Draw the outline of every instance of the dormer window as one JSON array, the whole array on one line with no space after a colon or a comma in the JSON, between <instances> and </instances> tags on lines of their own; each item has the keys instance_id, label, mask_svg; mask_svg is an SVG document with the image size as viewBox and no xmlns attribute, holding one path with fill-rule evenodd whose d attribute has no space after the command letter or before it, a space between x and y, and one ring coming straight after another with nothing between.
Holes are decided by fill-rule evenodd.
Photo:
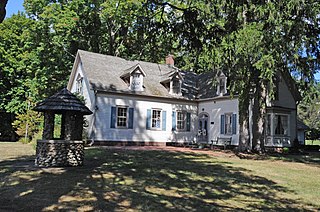
<instances>
[{"instance_id":1,"label":"dormer window","mask_svg":"<svg viewBox=\"0 0 320 212\"><path fill-rule=\"evenodd\" d=\"M178 72L180 71L176 70L167 77L170 77L160 82L167 90L171 95L181 95L181 91L182 79L183 81L182 75Z\"/></svg>"},{"instance_id":2,"label":"dormer window","mask_svg":"<svg viewBox=\"0 0 320 212\"><path fill-rule=\"evenodd\" d=\"M181 80L179 78L175 77L171 80L170 87L170 92L171 94L175 94L177 95L181 93Z\"/></svg>"},{"instance_id":3,"label":"dormer window","mask_svg":"<svg viewBox=\"0 0 320 212\"><path fill-rule=\"evenodd\" d=\"M130 81L130 90L135 91L143 91L143 86L142 88L143 80L143 76L140 72L136 71L136 72L131 74Z\"/></svg>"},{"instance_id":4,"label":"dormer window","mask_svg":"<svg viewBox=\"0 0 320 212\"><path fill-rule=\"evenodd\" d=\"M134 66L125 71L125 72L122 76L121 74L121 79L126 83L131 91L144 91L143 80L146 75L139 64L138 64Z\"/></svg>"},{"instance_id":5,"label":"dormer window","mask_svg":"<svg viewBox=\"0 0 320 212\"><path fill-rule=\"evenodd\" d=\"M217 92L217 96L218 95L222 96L227 93L227 77L222 73L221 73L217 80L218 80Z\"/></svg>"}]
</instances>

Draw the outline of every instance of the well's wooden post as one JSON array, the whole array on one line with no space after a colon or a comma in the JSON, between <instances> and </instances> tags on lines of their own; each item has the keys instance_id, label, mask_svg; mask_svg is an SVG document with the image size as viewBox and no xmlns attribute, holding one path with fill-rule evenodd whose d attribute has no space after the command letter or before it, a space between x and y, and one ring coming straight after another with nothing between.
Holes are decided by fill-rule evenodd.
<instances>
[{"instance_id":1,"label":"well's wooden post","mask_svg":"<svg viewBox=\"0 0 320 212\"><path fill-rule=\"evenodd\" d=\"M50 111L46 111L45 113L44 111L44 125L43 136L42 134L43 139L48 140L53 139L54 127L54 112Z\"/></svg>"}]
</instances>

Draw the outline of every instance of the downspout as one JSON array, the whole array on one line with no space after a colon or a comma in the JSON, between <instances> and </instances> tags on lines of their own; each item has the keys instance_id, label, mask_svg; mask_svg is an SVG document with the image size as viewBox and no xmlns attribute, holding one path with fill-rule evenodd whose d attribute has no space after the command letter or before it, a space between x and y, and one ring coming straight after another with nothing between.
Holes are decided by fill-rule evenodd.
<instances>
[{"instance_id":1,"label":"downspout","mask_svg":"<svg viewBox=\"0 0 320 212\"><path fill-rule=\"evenodd\" d=\"M95 118L96 112L98 109L97 104L96 106L97 98L97 90L94 90L94 101L92 105L91 109L93 112L92 116L90 129L89 131L90 133L89 138L91 141L90 145L89 143L88 145L90 146L94 145L94 139L96 130L95 125Z\"/></svg>"},{"instance_id":2,"label":"downspout","mask_svg":"<svg viewBox=\"0 0 320 212\"><path fill-rule=\"evenodd\" d=\"M298 140L299 145L300 143L298 139L298 127L297 129L298 125L298 120L297 122L298 118L298 106L300 102L299 100L297 101L296 102L296 106L295 110L296 108L295 113L296 113L295 116L296 114L295 120L296 118L295 123L295 140ZM304 144L302 145L305 145L305 141L306 137L305 132L304 130Z\"/></svg>"}]
</instances>

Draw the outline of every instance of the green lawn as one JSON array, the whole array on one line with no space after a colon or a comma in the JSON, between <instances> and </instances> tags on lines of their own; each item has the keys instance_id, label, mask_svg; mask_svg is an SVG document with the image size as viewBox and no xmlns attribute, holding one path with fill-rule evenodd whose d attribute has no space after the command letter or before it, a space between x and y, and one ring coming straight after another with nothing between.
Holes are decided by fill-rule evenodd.
<instances>
[{"instance_id":1,"label":"green lawn","mask_svg":"<svg viewBox=\"0 0 320 212\"><path fill-rule=\"evenodd\" d=\"M243 210L290 211L317 211L320 207L320 160L319 155L313 155L310 163L305 159L303 163L299 162L285 161L281 158L272 158L256 160L250 159L240 159L233 154L222 154L214 156L196 152L142 151L91 148L86 150L86 159L84 167L74 168L38 168L33 166L32 147L28 145L0 143L0 207L0 211L71 211L196 211L228 211ZM4 148L14 149L18 154L16 160L2 155ZM20 153L19 148L26 152L26 156Z\"/></svg>"},{"instance_id":2,"label":"green lawn","mask_svg":"<svg viewBox=\"0 0 320 212\"><path fill-rule=\"evenodd\" d=\"M320 140L306 140L305 143L307 145L320 145Z\"/></svg>"}]
</instances>

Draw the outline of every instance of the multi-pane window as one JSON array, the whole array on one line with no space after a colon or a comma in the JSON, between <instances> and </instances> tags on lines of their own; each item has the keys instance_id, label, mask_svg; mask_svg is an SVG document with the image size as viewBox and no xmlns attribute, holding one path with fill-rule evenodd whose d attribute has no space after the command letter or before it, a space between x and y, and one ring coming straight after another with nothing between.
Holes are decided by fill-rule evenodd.
<instances>
[{"instance_id":1,"label":"multi-pane window","mask_svg":"<svg viewBox=\"0 0 320 212\"><path fill-rule=\"evenodd\" d=\"M174 78L173 80L172 78L172 93L175 94L179 94L180 92L180 80L178 78Z\"/></svg>"},{"instance_id":2,"label":"multi-pane window","mask_svg":"<svg viewBox=\"0 0 320 212\"><path fill-rule=\"evenodd\" d=\"M220 78L219 81L219 89L220 93L224 94L225 92L225 78Z\"/></svg>"},{"instance_id":3,"label":"multi-pane window","mask_svg":"<svg viewBox=\"0 0 320 212\"><path fill-rule=\"evenodd\" d=\"M117 107L117 127L122 128L126 128L127 126L127 107Z\"/></svg>"},{"instance_id":4,"label":"multi-pane window","mask_svg":"<svg viewBox=\"0 0 320 212\"><path fill-rule=\"evenodd\" d=\"M271 135L271 114L267 114L266 127L266 133L267 135Z\"/></svg>"},{"instance_id":5,"label":"multi-pane window","mask_svg":"<svg viewBox=\"0 0 320 212\"><path fill-rule=\"evenodd\" d=\"M267 114L266 121L266 135L269 136L274 136L272 135L281 136L288 136L289 134L289 116L284 114L276 114L272 113L274 114Z\"/></svg>"},{"instance_id":6,"label":"multi-pane window","mask_svg":"<svg viewBox=\"0 0 320 212\"><path fill-rule=\"evenodd\" d=\"M161 129L161 110L157 109L153 109L152 112L152 124L151 126L152 128Z\"/></svg>"},{"instance_id":7,"label":"multi-pane window","mask_svg":"<svg viewBox=\"0 0 320 212\"><path fill-rule=\"evenodd\" d=\"M288 116L286 115L275 115L274 118L274 134L277 135L288 135Z\"/></svg>"},{"instance_id":8,"label":"multi-pane window","mask_svg":"<svg viewBox=\"0 0 320 212\"><path fill-rule=\"evenodd\" d=\"M141 80L140 75L142 74L138 73L134 73L133 72L132 77L131 89L135 91L136 89L136 91L140 90L141 84Z\"/></svg>"},{"instance_id":9,"label":"multi-pane window","mask_svg":"<svg viewBox=\"0 0 320 212\"><path fill-rule=\"evenodd\" d=\"M186 126L186 113L181 111L177 112L177 129L180 130L185 130Z\"/></svg>"},{"instance_id":10,"label":"multi-pane window","mask_svg":"<svg viewBox=\"0 0 320 212\"><path fill-rule=\"evenodd\" d=\"M81 94L83 94L83 78L80 76L79 75L76 81L76 93Z\"/></svg>"},{"instance_id":11,"label":"multi-pane window","mask_svg":"<svg viewBox=\"0 0 320 212\"><path fill-rule=\"evenodd\" d=\"M232 134L232 114L225 114L225 131L224 129L225 134Z\"/></svg>"}]
</instances>

